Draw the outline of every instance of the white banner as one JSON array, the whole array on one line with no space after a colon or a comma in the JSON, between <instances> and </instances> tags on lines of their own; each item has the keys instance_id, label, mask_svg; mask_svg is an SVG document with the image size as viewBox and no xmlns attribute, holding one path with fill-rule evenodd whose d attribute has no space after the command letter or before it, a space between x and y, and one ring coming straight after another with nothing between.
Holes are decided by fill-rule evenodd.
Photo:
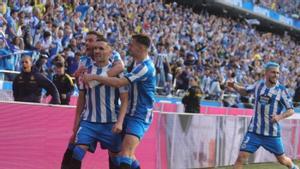
<instances>
[{"instance_id":1,"label":"white banner","mask_svg":"<svg viewBox=\"0 0 300 169\"><path fill-rule=\"evenodd\" d=\"M167 124L160 124L159 132L165 132L167 149L168 165L170 169L197 168L223 166L233 165L238 155L241 142L247 130L248 125L250 121L250 117L224 116L213 116L194 114L183 115L181 114L158 114L163 120L159 122ZM299 138L300 120L286 120L282 122L282 131L283 129L282 137L285 147L285 153L294 159L299 157ZM262 148L260 148L255 154L250 157L248 162L252 163L276 161L273 155ZM166 126L163 129L162 126Z\"/></svg>"}]
</instances>

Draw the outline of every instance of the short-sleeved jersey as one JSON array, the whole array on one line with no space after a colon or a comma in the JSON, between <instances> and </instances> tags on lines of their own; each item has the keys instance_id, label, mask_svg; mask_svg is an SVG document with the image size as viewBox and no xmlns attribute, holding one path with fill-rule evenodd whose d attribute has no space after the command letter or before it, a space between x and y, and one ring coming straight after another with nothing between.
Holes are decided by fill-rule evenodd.
<instances>
[{"instance_id":1,"label":"short-sleeved jersey","mask_svg":"<svg viewBox=\"0 0 300 169\"><path fill-rule=\"evenodd\" d=\"M271 123L272 115L277 115L282 114L283 110L292 109L293 107L292 101L290 96L286 88L278 83L272 88L268 88L264 80L262 80L252 85L245 88L248 93L254 93L255 101L255 113L251 120L251 121L247 131L266 136L281 136L281 129L279 123Z\"/></svg>"},{"instance_id":2,"label":"short-sleeved jersey","mask_svg":"<svg viewBox=\"0 0 300 169\"><path fill-rule=\"evenodd\" d=\"M86 87L79 90L85 90L85 103L84 110L83 110L81 118L86 121L100 123L107 123L116 122L120 109L119 99L120 97L120 93L127 92L128 92L127 87L115 88L110 86L102 85L97 85L94 87L90 88L86 86L84 86ZM112 66L110 63L107 67L100 68L93 64L93 65L88 68L88 73L100 75L103 71L108 71Z\"/></svg>"},{"instance_id":3,"label":"short-sleeved jersey","mask_svg":"<svg viewBox=\"0 0 300 169\"><path fill-rule=\"evenodd\" d=\"M152 60L148 57L136 65L131 72L125 74L125 76L130 82L131 83L129 93L129 99L130 97L127 115L138 118L142 120L146 123L151 123L153 115L152 111L154 102L155 90L156 79L155 76L155 68Z\"/></svg>"},{"instance_id":4,"label":"short-sleeved jersey","mask_svg":"<svg viewBox=\"0 0 300 169\"><path fill-rule=\"evenodd\" d=\"M93 61L93 59L89 56L81 56L79 63L79 67L82 66L83 66L88 69L93 66L94 63L95 65L95 61ZM111 57L109 58L110 64L111 62L113 66L115 62L119 61L123 62L122 61L120 54L116 51L113 51ZM84 89L85 87L85 86L82 82L82 81L81 77L79 77L77 85L78 85L79 89Z\"/></svg>"},{"instance_id":5,"label":"short-sleeved jersey","mask_svg":"<svg viewBox=\"0 0 300 169\"><path fill-rule=\"evenodd\" d=\"M79 64L85 66L85 67L89 67L90 65L94 63L94 62L91 57L87 56L81 56ZM120 54L116 51L114 50L112 53L111 58L110 56L109 60L113 65L114 63L114 62L118 61L122 61Z\"/></svg>"}]
</instances>

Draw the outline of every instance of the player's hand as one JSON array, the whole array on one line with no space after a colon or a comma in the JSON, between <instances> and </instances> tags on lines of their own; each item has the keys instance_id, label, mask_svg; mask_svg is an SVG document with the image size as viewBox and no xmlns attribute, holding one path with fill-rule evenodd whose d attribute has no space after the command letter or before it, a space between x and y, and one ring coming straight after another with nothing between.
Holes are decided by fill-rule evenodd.
<instances>
[{"instance_id":1,"label":"player's hand","mask_svg":"<svg viewBox=\"0 0 300 169\"><path fill-rule=\"evenodd\" d=\"M272 117L271 122L274 123L279 122L281 119L281 115L272 115Z\"/></svg>"},{"instance_id":2,"label":"player's hand","mask_svg":"<svg viewBox=\"0 0 300 169\"><path fill-rule=\"evenodd\" d=\"M87 68L84 66L82 65L75 71L74 76L77 78L85 72L87 71Z\"/></svg>"},{"instance_id":3,"label":"player's hand","mask_svg":"<svg viewBox=\"0 0 300 169\"><path fill-rule=\"evenodd\" d=\"M112 130L113 133L120 133L122 131L123 125L122 123L116 122L113 127Z\"/></svg>"},{"instance_id":4,"label":"player's hand","mask_svg":"<svg viewBox=\"0 0 300 169\"><path fill-rule=\"evenodd\" d=\"M227 83L226 81L226 86L229 88L234 88L234 81L228 81Z\"/></svg>"},{"instance_id":5,"label":"player's hand","mask_svg":"<svg viewBox=\"0 0 300 169\"><path fill-rule=\"evenodd\" d=\"M85 74L84 73L83 78L84 83L87 83L93 80L95 80L97 75L89 74Z\"/></svg>"}]
</instances>

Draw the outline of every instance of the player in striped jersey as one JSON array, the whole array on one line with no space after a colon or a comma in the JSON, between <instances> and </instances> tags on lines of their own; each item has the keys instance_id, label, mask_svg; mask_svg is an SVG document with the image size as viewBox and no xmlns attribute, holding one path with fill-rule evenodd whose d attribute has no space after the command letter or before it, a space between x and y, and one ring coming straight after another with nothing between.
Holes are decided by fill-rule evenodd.
<instances>
[{"instance_id":1,"label":"player in striped jersey","mask_svg":"<svg viewBox=\"0 0 300 169\"><path fill-rule=\"evenodd\" d=\"M77 169L81 168L81 162L86 152L87 151L94 152L96 148L97 142L100 142L102 149L109 149L109 156L111 157L120 151L121 147L121 135L116 133L122 132L123 121L125 116L128 103L128 92L126 87L117 88L103 85L96 85L92 87L85 88L81 84L80 91L80 95L84 95L83 100L79 101L78 107L84 107L82 110L77 108L73 131L73 135L71 138L71 142L75 142L76 146L72 149L73 153L71 160L62 164L62 168L67 169ZM99 75L107 71L112 68L112 64L108 61L111 54L111 49L107 42L100 40L95 43L94 56L95 63L88 68L88 73ZM119 97L121 100L121 105L119 105ZM114 166L110 166L111 169L115 168Z\"/></svg>"},{"instance_id":2,"label":"player in striped jersey","mask_svg":"<svg viewBox=\"0 0 300 169\"><path fill-rule=\"evenodd\" d=\"M125 77L118 78L98 76L96 75L84 75L84 81L87 82L94 80L96 80L103 84L111 86L118 87L130 85L130 89L129 92L130 98L128 110L124 121L124 125L123 129L124 137L122 144L122 149L115 161L119 168L120 169L136 169L140 168L140 167L134 155L136 149L145 133L148 129L152 121L153 114L152 111L154 101L155 85L156 84L155 77L155 69L154 65L152 61L148 55L148 51L151 42L149 37L143 34L133 35L128 48L130 54L134 59L136 64L131 72L125 74Z\"/></svg>"},{"instance_id":3,"label":"player in striped jersey","mask_svg":"<svg viewBox=\"0 0 300 169\"><path fill-rule=\"evenodd\" d=\"M228 82L228 87L232 88L237 91L242 95L253 93L255 97L255 113L251 120L246 134L240 148L240 152L234 166L235 169L239 169L243 168L244 161L248 159L249 155L255 152L261 146L270 152L274 154L279 162L287 167L291 169L298 169L298 167L293 163L291 159L284 154L284 149L281 137L281 130L280 126L278 122L289 117L293 115L294 113L292 102L287 90L283 85L279 84L278 80L279 76L279 64L272 62L268 62L265 66L265 79L257 82L253 85L249 86L245 88L238 85L233 82Z\"/></svg>"},{"instance_id":4,"label":"player in striped jersey","mask_svg":"<svg viewBox=\"0 0 300 169\"><path fill-rule=\"evenodd\" d=\"M104 40L105 42L105 38L100 34L94 31L91 31L87 33L86 38L86 42L85 47L86 45L86 50L85 55L81 57L78 70L74 74L76 78L77 86L82 87L83 89L84 85L81 79L82 79L82 75L87 71L87 67L89 67L94 64L93 55L94 44L96 43L97 39ZM109 72L103 72L103 74L101 75L108 76L115 76L124 71L124 65L120 57L117 52L113 52L110 58L110 60L112 64L112 68L107 71ZM61 163L68 163L68 162L72 157L72 150L74 146L71 141L70 143L64 154L63 162ZM77 101L76 111L78 112L82 112L83 108L80 103L84 100L84 94L80 94L82 93L80 91L79 94ZM94 86L97 83L93 83Z\"/></svg>"},{"instance_id":5,"label":"player in striped jersey","mask_svg":"<svg viewBox=\"0 0 300 169\"><path fill-rule=\"evenodd\" d=\"M89 66L93 64L94 60L93 59L93 51L94 45L98 38L99 39L105 39L102 35L94 31L90 31L87 33L86 40L86 54L80 58L79 68L78 69L75 73L75 76L76 78L83 74ZM119 53L118 52L114 50L112 53L111 57L109 59L112 64L113 64L113 68L109 70L106 74L102 74L111 77L113 77L117 75L121 72L124 71L124 64Z\"/></svg>"}]
</instances>

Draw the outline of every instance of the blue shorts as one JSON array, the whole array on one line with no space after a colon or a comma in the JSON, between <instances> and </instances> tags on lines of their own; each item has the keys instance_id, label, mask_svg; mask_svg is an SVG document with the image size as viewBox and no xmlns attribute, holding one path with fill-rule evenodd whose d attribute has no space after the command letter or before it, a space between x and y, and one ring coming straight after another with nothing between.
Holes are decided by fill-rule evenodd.
<instances>
[{"instance_id":1,"label":"blue shorts","mask_svg":"<svg viewBox=\"0 0 300 169\"><path fill-rule=\"evenodd\" d=\"M80 145L86 145L90 148L88 150L93 153L96 150L97 142L100 142L101 148L110 150L110 151L115 153L120 152L121 148L122 139L120 134L116 134L112 132L112 128L114 124L115 123L93 123L85 121L81 121L80 124L79 128L76 135L75 144Z\"/></svg>"},{"instance_id":2,"label":"blue shorts","mask_svg":"<svg viewBox=\"0 0 300 169\"><path fill-rule=\"evenodd\" d=\"M284 153L284 148L281 137L275 137L259 135L254 133L248 132L247 132L244 138L240 148L240 151L244 151L247 152L252 153L256 152L259 147L261 146L270 152L277 156L283 155Z\"/></svg>"},{"instance_id":3,"label":"blue shorts","mask_svg":"<svg viewBox=\"0 0 300 169\"><path fill-rule=\"evenodd\" d=\"M142 139L145 133L148 129L150 125L151 124L147 123L140 119L134 117L126 116L124 120L124 126L123 124L124 129L123 130L123 134L127 134L136 136L140 140Z\"/></svg>"}]
</instances>

